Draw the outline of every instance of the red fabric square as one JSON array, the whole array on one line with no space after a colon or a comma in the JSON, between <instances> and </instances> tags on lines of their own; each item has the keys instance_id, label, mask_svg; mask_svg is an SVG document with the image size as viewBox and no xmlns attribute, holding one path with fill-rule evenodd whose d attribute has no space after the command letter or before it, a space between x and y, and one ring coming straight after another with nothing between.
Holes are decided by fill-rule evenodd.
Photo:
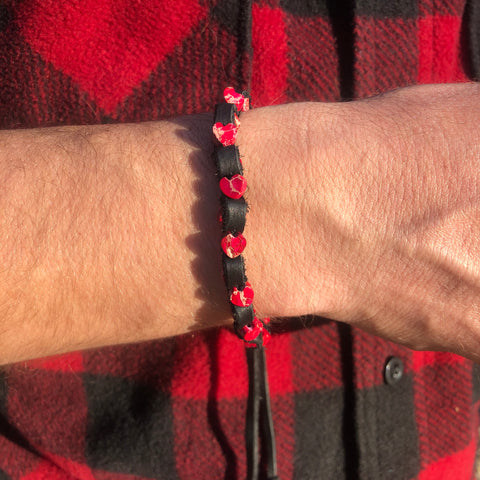
<instances>
[{"instance_id":1,"label":"red fabric square","mask_svg":"<svg viewBox=\"0 0 480 480\"><path fill-rule=\"evenodd\" d=\"M217 344L218 351L217 352L216 362L212 367L212 373L217 372L216 386L214 386L215 391L214 395L216 399L233 398L246 398L248 394L248 375L246 357L244 342L240 339L231 331L223 328L219 333Z\"/></svg>"},{"instance_id":2,"label":"red fabric square","mask_svg":"<svg viewBox=\"0 0 480 480\"><path fill-rule=\"evenodd\" d=\"M45 465L45 470L49 472L54 472L52 476L46 476L45 479L55 479L56 472L54 468L55 467L60 470L58 478L66 480L67 476L71 476L72 480L97 480L93 474L91 469L86 465L78 463L66 458L56 455L47 455L47 459L51 462L52 466ZM42 464L39 469L41 472Z\"/></svg>"},{"instance_id":3,"label":"red fabric square","mask_svg":"<svg viewBox=\"0 0 480 480\"><path fill-rule=\"evenodd\" d=\"M430 465L421 472L417 480L471 480L473 473L473 467L475 463L476 442L472 441L466 448L445 457Z\"/></svg>"},{"instance_id":4,"label":"red fabric square","mask_svg":"<svg viewBox=\"0 0 480 480\"><path fill-rule=\"evenodd\" d=\"M245 347L243 342L231 331L227 329L220 329L215 331L199 334L183 336L178 338L174 359L174 374L172 378L172 396L177 397L199 399L205 399L210 396L218 399L231 398L246 398L248 391L248 380Z\"/></svg>"},{"instance_id":5,"label":"red fabric square","mask_svg":"<svg viewBox=\"0 0 480 480\"><path fill-rule=\"evenodd\" d=\"M418 372L415 378L414 392L421 464L422 469L443 458L448 454L465 449L473 439L473 426L470 421L473 412L471 363L455 363L453 364L434 364L424 368ZM465 426L470 425L470 430Z\"/></svg>"},{"instance_id":6,"label":"red fabric square","mask_svg":"<svg viewBox=\"0 0 480 480\"><path fill-rule=\"evenodd\" d=\"M282 10L268 7L260 7L254 4L252 10L253 24L252 29L253 65L251 94L255 106L262 106L285 103L288 71L287 56L287 39L284 22L284 14Z\"/></svg>"},{"instance_id":7,"label":"red fabric square","mask_svg":"<svg viewBox=\"0 0 480 480\"><path fill-rule=\"evenodd\" d=\"M62 355L54 356L31 360L25 363L25 367L31 369L41 369L61 372L70 373L83 371L83 354L80 352L75 352Z\"/></svg>"},{"instance_id":8,"label":"red fabric square","mask_svg":"<svg viewBox=\"0 0 480 480\"><path fill-rule=\"evenodd\" d=\"M272 339L266 348L266 357L267 361L269 385L271 394L273 396L286 394L294 391L292 367L291 334L273 334Z\"/></svg>"},{"instance_id":9,"label":"red fabric square","mask_svg":"<svg viewBox=\"0 0 480 480\"><path fill-rule=\"evenodd\" d=\"M205 399L209 396L211 378L210 373L212 359L208 344L204 334L192 334L178 337L175 351L173 359L173 369L174 373L172 379L171 388L172 396L177 398L198 399Z\"/></svg>"},{"instance_id":10,"label":"red fabric square","mask_svg":"<svg viewBox=\"0 0 480 480\"><path fill-rule=\"evenodd\" d=\"M77 464L62 458L58 457L50 459L51 461L47 459L42 461L35 470L24 476L23 476L21 480L96 480L89 468L84 465Z\"/></svg>"},{"instance_id":11,"label":"red fabric square","mask_svg":"<svg viewBox=\"0 0 480 480\"><path fill-rule=\"evenodd\" d=\"M418 43L419 47L418 72L418 83L434 83L463 82L469 80L462 65L462 49L460 32L461 30L462 18L454 16L427 16L418 20Z\"/></svg>"},{"instance_id":12,"label":"red fabric square","mask_svg":"<svg viewBox=\"0 0 480 480\"><path fill-rule=\"evenodd\" d=\"M422 368L427 366L444 365L448 365L461 364L465 365L467 362L465 358L448 352L443 352L415 351L412 357L412 367L414 371L418 371Z\"/></svg>"},{"instance_id":13,"label":"red fabric square","mask_svg":"<svg viewBox=\"0 0 480 480\"><path fill-rule=\"evenodd\" d=\"M66 74L72 77L107 113L112 113L119 102L132 92L133 88L149 75L152 70L188 35L196 23L206 15L207 10L196 1L184 0L161 1L157 0L86 0L79 2L64 0L33 0L29 2L22 2L17 12L17 20L24 38L29 42L33 49Z\"/></svg>"}]
</instances>

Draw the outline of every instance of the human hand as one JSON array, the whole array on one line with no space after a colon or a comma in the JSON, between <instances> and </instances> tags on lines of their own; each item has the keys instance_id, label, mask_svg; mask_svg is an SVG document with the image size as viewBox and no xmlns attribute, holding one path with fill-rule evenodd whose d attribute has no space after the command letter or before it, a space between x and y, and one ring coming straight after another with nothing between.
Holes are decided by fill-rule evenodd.
<instances>
[{"instance_id":1,"label":"human hand","mask_svg":"<svg viewBox=\"0 0 480 480\"><path fill-rule=\"evenodd\" d=\"M247 195L251 208L247 221L246 234L249 244L245 253L248 275L256 291L255 307L266 315L289 316L313 313L346 322L383 337L416 349L448 350L480 362L480 135L477 130L480 119L480 92L478 84L413 87L363 101L340 104L294 104L255 110L243 116L239 142L250 186Z\"/></svg>"}]
</instances>

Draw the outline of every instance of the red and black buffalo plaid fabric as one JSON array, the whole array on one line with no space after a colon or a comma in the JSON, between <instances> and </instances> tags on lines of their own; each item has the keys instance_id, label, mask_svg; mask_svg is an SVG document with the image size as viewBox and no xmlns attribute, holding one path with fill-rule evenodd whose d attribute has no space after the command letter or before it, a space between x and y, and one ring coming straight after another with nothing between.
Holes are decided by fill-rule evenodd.
<instances>
[{"instance_id":1,"label":"red and black buffalo plaid fabric","mask_svg":"<svg viewBox=\"0 0 480 480\"><path fill-rule=\"evenodd\" d=\"M0 0L0 127L7 128L114 122L137 122L212 110L226 85L250 86L255 106L310 100L325 101L357 98L416 83L465 81L473 75L471 58L475 56L469 37L475 30L466 0L255 0L132 0ZM244 479L246 472L244 429L247 388L247 372L243 344L226 328L136 345L107 348L18 364L0 370L0 480L51 480ZM414 352L331 321L309 317L289 321L290 331L276 334L268 348L270 383L281 479L466 480L473 479L479 390L479 370L465 359L445 353ZM403 377L386 383L385 366L392 357L404 365Z\"/></svg>"}]
</instances>

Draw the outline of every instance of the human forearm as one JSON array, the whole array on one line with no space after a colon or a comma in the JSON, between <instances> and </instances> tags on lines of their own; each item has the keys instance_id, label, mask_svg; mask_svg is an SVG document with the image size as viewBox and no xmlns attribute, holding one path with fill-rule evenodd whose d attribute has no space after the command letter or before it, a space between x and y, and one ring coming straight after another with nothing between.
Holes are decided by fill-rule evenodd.
<instances>
[{"instance_id":1,"label":"human forearm","mask_svg":"<svg viewBox=\"0 0 480 480\"><path fill-rule=\"evenodd\" d=\"M220 261L216 239L220 235L215 217L218 201L214 174L208 153L210 118L191 117L183 125L168 123L116 126L78 127L0 133L0 181L2 192L0 199L0 350L2 363L60 352L103 345L138 341L185 332L190 328L218 325L227 319L228 311L220 274ZM206 146L194 145L205 136Z\"/></svg>"},{"instance_id":2,"label":"human forearm","mask_svg":"<svg viewBox=\"0 0 480 480\"><path fill-rule=\"evenodd\" d=\"M480 233L478 105L479 98L477 85L409 88L367 101L338 104L296 104L256 109L243 115L238 142L249 185L246 196L251 208L247 217L245 254L248 276L255 289L255 306L261 315L288 316L312 313L341 320L413 347L448 349L479 359L480 273L476 244ZM229 308L221 276L220 229L217 219L219 191L210 154L212 150L211 114L149 124L52 129L0 133L0 260L0 363L71 350L151 339L230 323Z\"/></svg>"}]
</instances>

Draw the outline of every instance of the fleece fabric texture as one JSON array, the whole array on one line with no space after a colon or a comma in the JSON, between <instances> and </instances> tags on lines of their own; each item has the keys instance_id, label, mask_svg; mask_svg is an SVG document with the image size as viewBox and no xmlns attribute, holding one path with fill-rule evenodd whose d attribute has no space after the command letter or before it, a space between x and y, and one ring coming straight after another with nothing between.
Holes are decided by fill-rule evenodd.
<instances>
[{"instance_id":1,"label":"fleece fabric texture","mask_svg":"<svg viewBox=\"0 0 480 480\"><path fill-rule=\"evenodd\" d=\"M359 98L416 83L463 82L471 77L465 0L258 0L253 2L238 0L0 0L0 128L143 121L212 110L225 86L250 87L255 106L307 100L324 101ZM99 349L17 364L0 371L0 480L64 480L243 479L246 473L244 430L247 387L247 371L243 346L229 329L219 329L141 344ZM415 352L331 321L308 317L289 321L289 332L277 332L268 348L269 375L277 440L280 479L472 480L477 442L477 416L479 396L479 369L464 359L447 353ZM404 362L404 376L394 385L384 382L384 365L393 356Z\"/></svg>"}]
</instances>

